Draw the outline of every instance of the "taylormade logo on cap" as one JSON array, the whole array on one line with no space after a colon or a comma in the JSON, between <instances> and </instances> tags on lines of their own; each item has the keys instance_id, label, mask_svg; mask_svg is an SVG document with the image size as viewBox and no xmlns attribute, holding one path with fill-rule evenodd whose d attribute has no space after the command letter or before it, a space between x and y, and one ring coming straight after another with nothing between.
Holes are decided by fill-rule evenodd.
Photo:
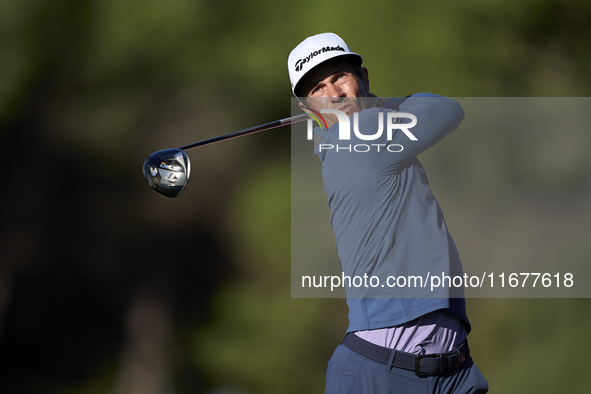
<instances>
[{"instance_id":1,"label":"taylormade logo on cap","mask_svg":"<svg viewBox=\"0 0 591 394\"><path fill-rule=\"evenodd\" d=\"M340 46L335 47L331 47L327 46L311 53L306 58L300 59L296 62L295 67L295 71L299 72L300 71L302 70L303 65L315 56L319 55L317 54L333 51L345 51L345 49Z\"/></svg>"},{"instance_id":2,"label":"taylormade logo on cap","mask_svg":"<svg viewBox=\"0 0 591 394\"><path fill-rule=\"evenodd\" d=\"M325 62L342 56L344 60L349 61L356 64L361 65L362 61L362 56L352 52L344 41L340 37L333 33L322 33L307 38L298 45L290 54L288 58L288 69L293 93L295 95L299 88L304 77L317 66Z\"/></svg>"}]
</instances>

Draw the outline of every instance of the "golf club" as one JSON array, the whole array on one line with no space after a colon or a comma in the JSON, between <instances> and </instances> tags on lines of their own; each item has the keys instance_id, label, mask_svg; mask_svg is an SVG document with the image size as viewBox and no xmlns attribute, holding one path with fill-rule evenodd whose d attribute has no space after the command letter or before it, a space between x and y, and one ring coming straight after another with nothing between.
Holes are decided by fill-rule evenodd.
<instances>
[{"instance_id":1,"label":"golf club","mask_svg":"<svg viewBox=\"0 0 591 394\"><path fill-rule=\"evenodd\" d=\"M223 141L279 127L297 123L310 119L310 115L304 113L235 132L219 136L177 148L168 149L155 152L148 157L144 163L143 168L143 173L146 180L152 189L161 195L170 198L178 197L185 188L189 180L191 167L189 157L185 151Z\"/></svg>"}]
</instances>

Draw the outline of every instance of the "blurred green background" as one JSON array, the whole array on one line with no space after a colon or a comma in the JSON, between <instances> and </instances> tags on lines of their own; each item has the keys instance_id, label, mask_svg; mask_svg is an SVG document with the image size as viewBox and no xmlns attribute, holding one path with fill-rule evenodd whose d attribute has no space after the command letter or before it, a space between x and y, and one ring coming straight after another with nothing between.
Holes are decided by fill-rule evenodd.
<instances>
[{"instance_id":1,"label":"blurred green background","mask_svg":"<svg viewBox=\"0 0 591 394\"><path fill-rule=\"evenodd\" d=\"M343 299L291 299L290 291L290 131L267 132L192 151L192 182L178 199L166 200L149 190L140 172L143 161L151 153L289 116L291 92L285 63L290 50L307 36L330 30L342 36L369 68L372 92L379 96L400 96L426 91L452 97L591 96L591 3L580 0L468 1L338 1L312 2L154 0L4 0L0 6L0 145L4 154L0 217L0 393L224 394L322 392L326 362L347 328L346 307ZM562 155L572 157L555 172L552 159L502 128L498 136L508 142L498 154L507 166L497 170L494 153L481 143L468 167L454 158L466 130L429 151L424 163L460 250L478 256L474 246L494 236L493 250L507 258L530 256L545 238L525 236L531 231L539 231L541 222L524 220L523 210L559 215L566 206L576 206L582 219L590 217L590 160L577 149L590 143L584 136ZM585 392L586 353L591 349L590 299L469 299L467 305L473 328L470 338L473 355L494 392L517 393ZM564 245L556 259L589 260L588 229ZM493 219L512 201L517 201L503 225L526 238L505 237ZM474 182L482 186L469 203L461 188ZM490 201L491 192L499 206L478 207L478 201ZM549 225L547 238L559 230ZM490 228L477 228L490 219Z\"/></svg>"}]
</instances>

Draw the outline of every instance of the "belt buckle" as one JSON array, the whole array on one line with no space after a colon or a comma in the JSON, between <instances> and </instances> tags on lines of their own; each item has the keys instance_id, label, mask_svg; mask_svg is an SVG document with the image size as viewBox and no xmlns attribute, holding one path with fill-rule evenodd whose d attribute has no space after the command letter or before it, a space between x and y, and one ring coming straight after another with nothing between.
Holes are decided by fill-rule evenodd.
<instances>
[{"instance_id":1,"label":"belt buckle","mask_svg":"<svg viewBox=\"0 0 591 394\"><path fill-rule=\"evenodd\" d=\"M462 363L465 361L465 353L461 352L460 353L460 348L457 348L457 349L451 352L455 357L456 355L453 367L456 368Z\"/></svg>"},{"instance_id":2,"label":"belt buckle","mask_svg":"<svg viewBox=\"0 0 591 394\"><path fill-rule=\"evenodd\" d=\"M437 374L437 372L435 373L421 372L420 369L420 360L424 358L439 358L441 359L441 363L438 374L439 373L445 371L446 365L445 367L446 360L444 356L444 354L427 354L423 355L417 355L415 359L415 375L422 378L422 377L426 377L431 376Z\"/></svg>"}]
</instances>

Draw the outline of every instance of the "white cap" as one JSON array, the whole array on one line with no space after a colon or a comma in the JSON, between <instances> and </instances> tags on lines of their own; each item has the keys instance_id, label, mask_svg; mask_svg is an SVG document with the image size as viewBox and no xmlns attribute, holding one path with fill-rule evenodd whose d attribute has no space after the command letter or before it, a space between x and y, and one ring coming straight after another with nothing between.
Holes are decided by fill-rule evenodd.
<instances>
[{"instance_id":1,"label":"white cap","mask_svg":"<svg viewBox=\"0 0 591 394\"><path fill-rule=\"evenodd\" d=\"M296 95L296 91L300 88L303 77L305 76L316 67L329 60L339 57L347 57L342 59L360 65L362 62L362 56L352 52L344 41L340 37L333 33L322 33L307 38L298 45L290 54L288 58L288 69L293 93Z\"/></svg>"}]
</instances>

